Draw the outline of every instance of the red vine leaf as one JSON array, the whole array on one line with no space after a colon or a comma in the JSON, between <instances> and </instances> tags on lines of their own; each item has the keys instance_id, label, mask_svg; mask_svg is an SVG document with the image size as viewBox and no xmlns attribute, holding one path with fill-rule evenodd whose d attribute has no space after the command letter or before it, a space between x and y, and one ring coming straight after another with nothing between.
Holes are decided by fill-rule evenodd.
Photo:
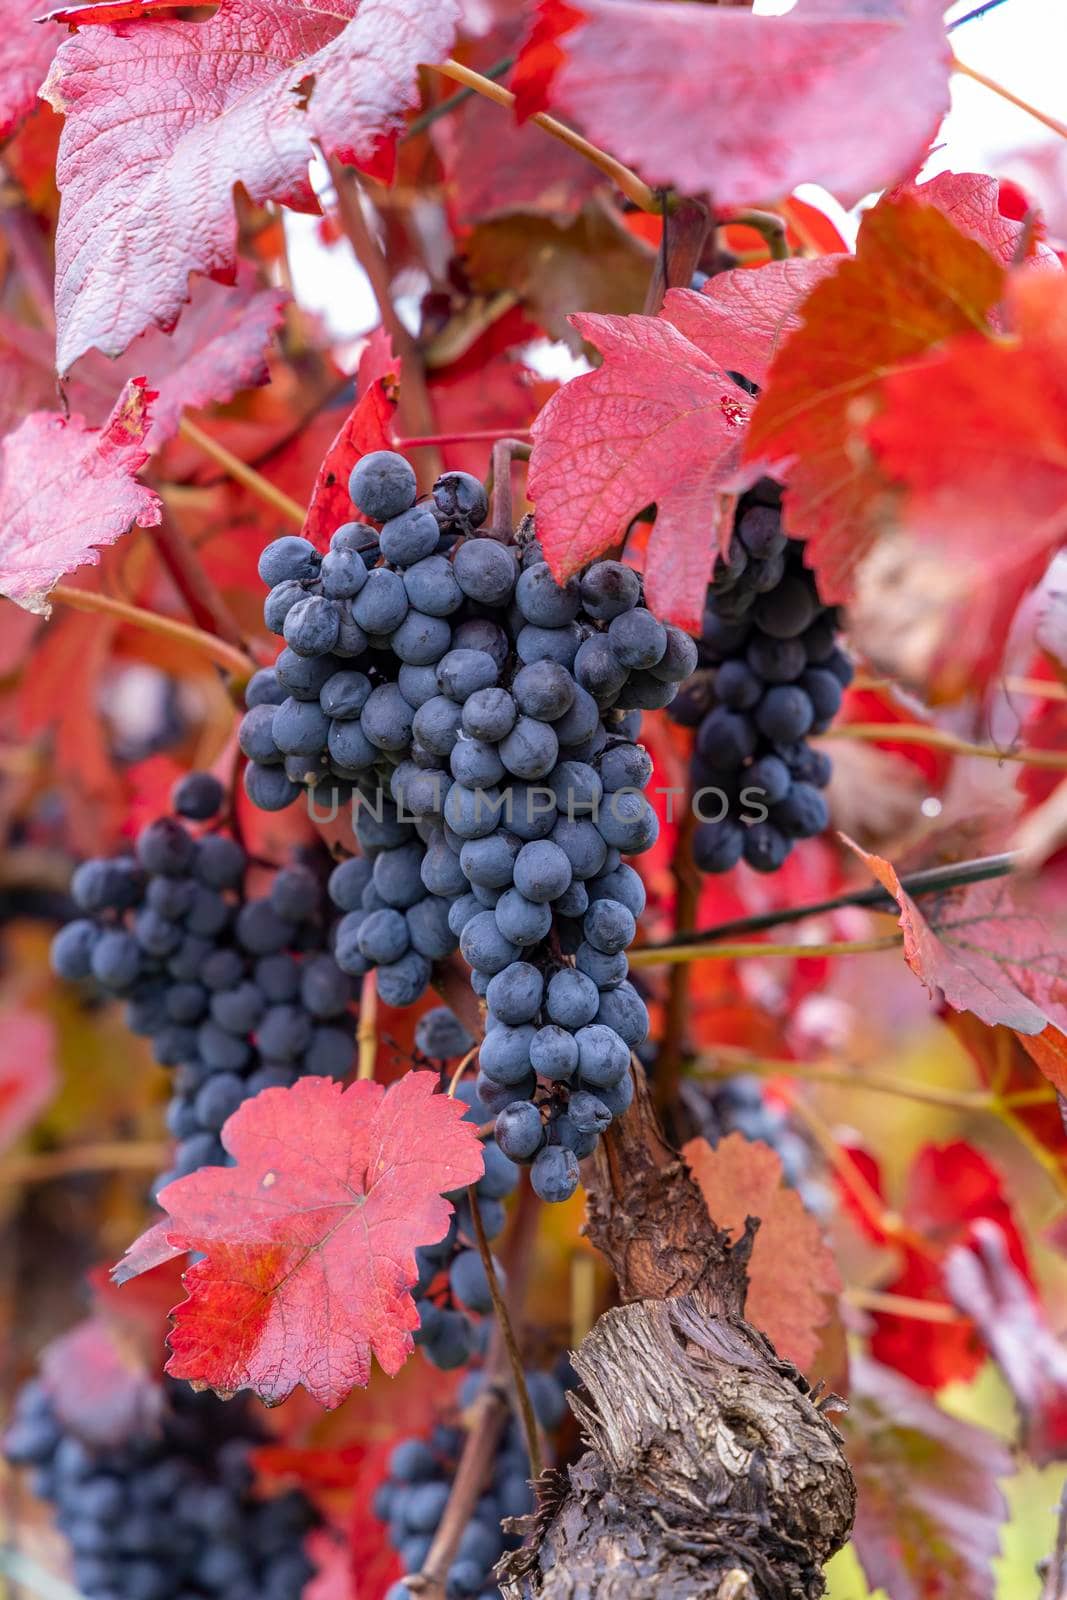
<instances>
[{"instance_id":1,"label":"red vine leaf","mask_svg":"<svg viewBox=\"0 0 1067 1600\"><path fill-rule=\"evenodd\" d=\"M91 346L116 355L147 326L171 327L188 297L190 271L230 280L235 269L237 224L232 199L237 184L259 205L271 200L304 210L317 209L307 172L314 139L329 153L386 179L392 174L394 136L417 97L416 66L446 55L456 30L457 0L422 7L411 0L363 0L359 6L304 5L292 0L225 0L208 22L146 19L78 33L61 46L45 86L45 98L66 116L56 173L64 200L56 243L57 362L62 373Z\"/></svg>"},{"instance_id":2,"label":"red vine leaf","mask_svg":"<svg viewBox=\"0 0 1067 1600\"><path fill-rule=\"evenodd\" d=\"M708 352L728 370L739 372L755 384L764 384L770 364L786 338L801 325L800 307L813 288L825 278L831 276L845 257L839 254L812 259L796 258L746 269L736 269L711 277L700 293L682 289L669 291L664 302L672 323L692 342Z\"/></svg>"},{"instance_id":3,"label":"red vine leaf","mask_svg":"<svg viewBox=\"0 0 1067 1600\"><path fill-rule=\"evenodd\" d=\"M229 402L239 391L269 382L266 352L283 321L288 294L277 289L253 290L254 277L242 270L238 285L231 289L203 280L195 286L189 307L172 335L150 330L137 342L135 353L138 367L147 373L158 395L152 406L152 422L148 442L153 452L176 433L183 409Z\"/></svg>"},{"instance_id":4,"label":"red vine leaf","mask_svg":"<svg viewBox=\"0 0 1067 1600\"><path fill-rule=\"evenodd\" d=\"M89 429L81 417L42 412L31 413L0 445L0 591L28 609L48 614L47 594L63 576L79 566L98 562L97 547L114 543L136 523L148 527L159 523L162 515L160 499L134 476L148 459L147 441L152 395L141 378L127 384L103 429Z\"/></svg>"},{"instance_id":5,"label":"red vine leaf","mask_svg":"<svg viewBox=\"0 0 1067 1600\"><path fill-rule=\"evenodd\" d=\"M743 430L748 418L748 396L728 377L715 358L680 332L667 308L657 317L580 315L571 319L578 331L601 351L604 361L597 371L574 379L554 395L536 420L528 490L537 508L538 534L555 577L563 580L622 539L632 518L654 501L658 509L645 560L647 602L657 614L683 627L698 628L719 535L716 493L736 469Z\"/></svg>"},{"instance_id":6,"label":"red vine leaf","mask_svg":"<svg viewBox=\"0 0 1067 1600\"><path fill-rule=\"evenodd\" d=\"M1027 254L1054 265L1057 259L1054 251L1042 241L1044 229L1040 219L1034 219L1025 227L1015 210L1006 212L1001 209L1005 183L983 173L945 171L922 183L910 181L891 191L891 199L909 195L924 204L933 205L964 234L982 244L994 258L1007 268L1018 262L1021 242L1028 241Z\"/></svg>"},{"instance_id":7,"label":"red vine leaf","mask_svg":"<svg viewBox=\"0 0 1067 1600\"><path fill-rule=\"evenodd\" d=\"M1002 1176L983 1153L962 1139L942 1145L924 1145L909 1170L898 1220L891 1211L885 1215L895 1224L886 1232L851 1201L850 1209L870 1238L899 1252L901 1269L883 1287L895 1295L947 1307L951 1298L945 1267L952 1250L971 1245L984 1225L996 1226L1015 1270L1027 1285L1032 1278L1026 1248L1009 1203ZM910 1316L880 1309L872 1314L871 1355L926 1389L939 1389L953 1381L971 1381L987 1357L982 1331L962 1315L954 1321L927 1323ZM878 1164L854 1148L848 1154L877 1195L882 1192Z\"/></svg>"},{"instance_id":8,"label":"red vine leaf","mask_svg":"<svg viewBox=\"0 0 1067 1600\"><path fill-rule=\"evenodd\" d=\"M749 1215L761 1218L750 1260L746 1317L766 1334L779 1353L803 1369L809 1365L819 1349L819 1331L829 1319L828 1297L840 1293L841 1283L830 1248L796 1192L783 1186L781 1160L770 1146L733 1132L712 1148L703 1138L685 1144L682 1153L717 1225L740 1234Z\"/></svg>"},{"instance_id":9,"label":"red vine leaf","mask_svg":"<svg viewBox=\"0 0 1067 1600\"><path fill-rule=\"evenodd\" d=\"M853 1535L859 1559L872 1591L882 1589L896 1600L928 1600L939 1593L957 1600L993 1600L996 1582L992 1561L999 1551L999 1528L1008 1510L996 1480L1013 1472L1011 1454L994 1434L944 1413L918 1388L872 1361L852 1360L848 1413L841 1423L858 1489L857 1516Z\"/></svg>"},{"instance_id":10,"label":"red vine leaf","mask_svg":"<svg viewBox=\"0 0 1067 1600\"><path fill-rule=\"evenodd\" d=\"M841 262L832 276L816 286L803 305L802 327L791 336L772 364L764 391L755 407L744 453L750 462L788 462L787 521L793 535L809 540L808 561L817 573L823 598L835 602L849 597L856 568L876 540L889 494L888 482L862 446L862 426L879 403L886 372L916 358L954 334L984 329L1003 288L1003 269L978 242L964 235L936 208L907 195L883 200L862 219L855 257Z\"/></svg>"},{"instance_id":11,"label":"red vine leaf","mask_svg":"<svg viewBox=\"0 0 1067 1600\"><path fill-rule=\"evenodd\" d=\"M712 189L719 207L778 201L806 180L820 183L848 205L919 165L948 105L949 53L939 0L880 0L873 6L839 0L803 0L789 15L773 17L735 9L656 3L646 0L540 0L534 27L519 56L513 80L521 115L551 108L576 121L587 136L636 168L650 184L694 194Z\"/></svg>"},{"instance_id":12,"label":"red vine leaf","mask_svg":"<svg viewBox=\"0 0 1067 1600\"><path fill-rule=\"evenodd\" d=\"M319 468L309 502L302 533L324 552L329 546L330 535L343 523L356 517L348 491L348 481L352 468L360 457L373 451L393 448L391 423L396 410L401 364L393 355L388 335L380 328L371 337L359 364L356 402L328 449Z\"/></svg>"},{"instance_id":13,"label":"red vine leaf","mask_svg":"<svg viewBox=\"0 0 1067 1600\"><path fill-rule=\"evenodd\" d=\"M847 841L900 906L905 959L931 992L958 1011L969 1011L990 1025L1004 1024L1027 1036L1041 1036L1046 1030L1058 1041L1067 1030L1067 967L1054 939L1035 914L1017 903L1010 880L996 880L955 888L927 898L923 910L908 896L891 864Z\"/></svg>"},{"instance_id":14,"label":"red vine leaf","mask_svg":"<svg viewBox=\"0 0 1067 1600\"><path fill-rule=\"evenodd\" d=\"M269 1089L244 1104L226 1124L223 1137L235 1167L209 1167L167 1186L158 1198L170 1217L137 1244L118 1272L125 1278L143 1269L142 1256L155 1261L196 1250L204 1256L183 1275L189 1298L175 1309L168 1373L226 1393L250 1387L268 1404L280 1403L301 1383L322 1406L332 1408L369 1379L372 1352L386 1373L396 1374L413 1348L411 1332L419 1322L409 1288L416 1281L415 1248L443 1237L452 1208L441 1194L476 1181L484 1166L476 1129L462 1122L463 1105L437 1093L433 1074L410 1073L386 1090L374 1082L358 1082L346 1089L327 1079L306 1078L289 1089Z\"/></svg>"},{"instance_id":15,"label":"red vine leaf","mask_svg":"<svg viewBox=\"0 0 1067 1600\"><path fill-rule=\"evenodd\" d=\"M945 1278L948 1291L957 1306L975 1323L1014 1396L1019 1411L1024 1445L1032 1459L1041 1465L1067 1457L1067 1346L1054 1335L1039 1301L1010 1258L1003 1232L994 1222L982 1221L975 1225L969 1246L956 1246L945 1261Z\"/></svg>"},{"instance_id":16,"label":"red vine leaf","mask_svg":"<svg viewBox=\"0 0 1067 1600\"><path fill-rule=\"evenodd\" d=\"M906 370L889 373L884 385L884 409L867 431L881 468L906 491L898 517L905 533L917 546L936 544L952 577L951 587L942 597L935 671L943 693L966 692L988 679L999 664L1012 617L1024 595L1036 584L1067 533L1067 284L1062 273L1028 270L1010 277L1005 297L1008 334L993 345L978 332L965 333Z\"/></svg>"}]
</instances>

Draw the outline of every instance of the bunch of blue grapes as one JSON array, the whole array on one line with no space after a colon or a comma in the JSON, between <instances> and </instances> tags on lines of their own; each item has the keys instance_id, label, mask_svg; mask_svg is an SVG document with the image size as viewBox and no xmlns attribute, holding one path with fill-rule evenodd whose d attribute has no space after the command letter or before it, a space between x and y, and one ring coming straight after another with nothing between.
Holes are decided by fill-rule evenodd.
<instances>
[{"instance_id":1,"label":"bunch of blue grapes","mask_svg":"<svg viewBox=\"0 0 1067 1600\"><path fill-rule=\"evenodd\" d=\"M628 981L627 949L645 902L640 878L621 858L648 848L657 836L656 816L644 793L652 766L638 739L641 711L666 706L699 659L693 640L646 610L639 574L619 561L600 561L560 586L532 535L517 542L477 535L488 511L482 485L462 472L443 475L428 502L417 503L414 473L401 456L385 450L363 458L351 473L350 494L357 509L383 526L346 522L321 558L307 541L288 537L266 547L259 570L271 587L264 616L286 638L269 694L255 683L241 738L251 762L247 789L260 804L288 804L306 783L316 804L356 802L355 830L364 855L337 868L330 891L342 913L334 949L340 968L357 976L376 967L381 995L394 1004L410 1004L457 942L488 1011L477 1092L497 1121L497 1144L507 1157L532 1164L533 1188L545 1200L564 1201L577 1187L579 1162L631 1097L630 1052L648 1032L645 1006Z\"/></svg>"},{"instance_id":2,"label":"bunch of blue grapes","mask_svg":"<svg viewBox=\"0 0 1067 1600\"><path fill-rule=\"evenodd\" d=\"M830 820L824 790L832 774L829 758L808 743L808 736L826 732L839 708L854 670L837 640L839 617L835 608L822 605L814 576L803 564L804 544L788 538L782 527L780 486L769 480L762 480L740 500L728 557L716 560L699 642L700 668L678 696L671 711L675 719L697 729L691 776L700 801L692 854L698 866L707 873L727 872L742 860L759 872L774 872L783 865L797 841L822 833Z\"/></svg>"},{"instance_id":3,"label":"bunch of blue grapes","mask_svg":"<svg viewBox=\"0 0 1067 1600\"><path fill-rule=\"evenodd\" d=\"M342 914L335 929L334 954L340 968L355 979L375 969L380 997L395 1008L416 1002L429 984L433 962L449 956L459 945L448 921L449 900L433 887L441 882L436 870L441 855L427 846L415 820L404 820L391 796L380 790L355 809L354 827L362 853L339 864L329 878L329 894L334 907Z\"/></svg>"},{"instance_id":4,"label":"bunch of blue grapes","mask_svg":"<svg viewBox=\"0 0 1067 1600\"><path fill-rule=\"evenodd\" d=\"M374 1513L387 1527L388 1540L399 1555L407 1578L421 1571L448 1501L466 1434L461 1426L439 1423L427 1439L407 1438L395 1447L389 1460L388 1477L374 1496ZM520 1546L521 1538L502 1529L502 1520L529 1515L534 1509L534 1494L529 1482L530 1464L520 1427L512 1417L500 1439L483 1492L465 1529L446 1579L446 1600L500 1600L492 1569L503 1554ZM548 1433L557 1429L567 1410L563 1383L550 1372L527 1372L526 1385L539 1426ZM486 1380L483 1371L474 1371L464 1380L459 1396L463 1408L473 1404ZM402 1577L387 1591L386 1600L414 1600L414 1591Z\"/></svg>"},{"instance_id":5,"label":"bunch of blue grapes","mask_svg":"<svg viewBox=\"0 0 1067 1600\"><path fill-rule=\"evenodd\" d=\"M73 1582L83 1600L298 1600L314 1569L305 1552L305 1538L318 1519L308 1500L296 1490L265 1499L255 1494L250 1452L267 1441L248 1402L242 1397L226 1402L166 1378L162 1416L136 1436L109 1447L92 1446L62 1425L41 1382L32 1380L21 1389L2 1449L9 1464L31 1468L33 1493L55 1507L57 1526L71 1547Z\"/></svg>"},{"instance_id":6,"label":"bunch of blue grapes","mask_svg":"<svg viewBox=\"0 0 1067 1600\"><path fill-rule=\"evenodd\" d=\"M299 860L275 871L268 893L256 898L246 893L247 855L239 843L217 824L224 798L221 784L209 773L191 773L177 785L173 800L176 815L159 818L142 829L131 855L88 860L75 869L70 892L81 914L61 928L52 942L52 965L61 978L89 983L97 992L126 1000L126 1022L136 1034L150 1038L156 1060L174 1071L166 1123L176 1142L175 1162L156 1187L205 1166L226 1163L219 1131L239 1105L266 1087L293 1085L301 1075L345 1076L352 1064L354 1045L352 1002L359 989L329 953L331 911L320 873Z\"/></svg>"}]
</instances>

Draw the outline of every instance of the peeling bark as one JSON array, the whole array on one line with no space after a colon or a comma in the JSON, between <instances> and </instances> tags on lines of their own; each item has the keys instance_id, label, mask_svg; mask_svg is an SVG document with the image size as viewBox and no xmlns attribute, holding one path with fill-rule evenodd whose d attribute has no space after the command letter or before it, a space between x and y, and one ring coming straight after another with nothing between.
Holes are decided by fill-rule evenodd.
<instances>
[{"instance_id":1,"label":"peeling bark","mask_svg":"<svg viewBox=\"0 0 1067 1600\"><path fill-rule=\"evenodd\" d=\"M572 1359L583 1384L582 1398L571 1400L589 1450L564 1473L546 1474L525 1548L502 1561L498 1574L509 1600L811 1600L823 1593L822 1566L850 1535L856 1492L838 1434L803 1376L743 1319L746 1267L756 1221L734 1245L709 1217L700 1193L656 1127L642 1079L633 1108L605 1137L589 1177L589 1234L615 1268L624 1304L603 1314Z\"/></svg>"}]
</instances>

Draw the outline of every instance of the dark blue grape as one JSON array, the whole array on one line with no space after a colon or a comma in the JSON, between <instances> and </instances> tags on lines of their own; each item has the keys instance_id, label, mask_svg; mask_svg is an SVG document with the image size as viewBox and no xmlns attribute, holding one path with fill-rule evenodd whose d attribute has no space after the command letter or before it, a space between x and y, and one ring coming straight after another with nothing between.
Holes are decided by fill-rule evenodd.
<instances>
[{"instance_id":1,"label":"dark blue grape","mask_svg":"<svg viewBox=\"0 0 1067 1600\"><path fill-rule=\"evenodd\" d=\"M414 504L417 492L417 483L414 471L406 460L396 452L381 450L363 456L352 470L349 480L349 492L354 505L367 516L380 523L399 515Z\"/></svg>"},{"instance_id":2,"label":"dark blue grape","mask_svg":"<svg viewBox=\"0 0 1067 1600\"><path fill-rule=\"evenodd\" d=\"M558 1203L568 1200L577 1188L580 1176L577 1158L573 1152L559 1145L552 1145L541 1149L534 1159L531 1171L531 1184L536 1194L547 1203Z\"/></svg>"},{"instance_id":3,"label":"dark blue grape","mask_svg":"<svg viewBox=\"0 0 1067 1600\"><path fill-rule=\"evenodd\" d=\"M811 728L814 717L812 702L802 689L792 685L774 687L768 690L755 714L755 719L760 732L774 743L788 743L803 737Z\"/></svg>"},{"instance_id":4,"label":"dark blue grape","mask_svg":"<svg viewBox=\"0 0 1067 1600\"><path fill-rule=\"evenodd\" d=\"M216 816L223 804L224 792L222 784L211 772L195 771L187 774L174 786L171 796L171 802L177 814L192 820L204 821Z\"/></svg>"},{"instance_id":5,"label":"dark blue grape","mask_svg":"<svg viewBox=\"0 0 1067 1600\"><path fill-rule=\"evenodd\" d=\"M288 581L304 582L313 579L317 574L320 558L313 545L301 536L289 535L278 539L267 545L261 553L258 562L258 572L261 580L269 589Z\"/></svg>"},{"instance_id":6,"label":"dark blue grape","mask_svg":"<svg viewBox=\"0 0 1067 1600\"><path fill-rule=\"evenodd\" d=\"M791 841L771 822L754 823L744 834L744 860L757 871L768 873L778 871L791 851Z\"/></svg>"}]
</instances>

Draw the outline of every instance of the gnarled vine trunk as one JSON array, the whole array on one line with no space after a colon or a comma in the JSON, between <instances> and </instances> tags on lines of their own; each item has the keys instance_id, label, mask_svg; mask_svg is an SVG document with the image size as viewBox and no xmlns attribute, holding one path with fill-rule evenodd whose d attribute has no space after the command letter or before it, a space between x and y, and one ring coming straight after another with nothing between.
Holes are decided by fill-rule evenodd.
<instances>
[{"instance_id":1,"label":"gnarled vine trunk","mask_svg":"<svg viewBox=\"0 0 1067 1600\"><path fill-rule=\"evenodd\" d=\"M850 1536L856 1493L839 1434L804 1378L744 1318L748 1258L756 1223L734 1245L709 1217L702 1195L658 1131L642 1080L633 1106L604 1138L589 1173L589 1234L615 1269L624 1304L603 1314L573 1357L585 1391L574 1404L589 1449L566 1473L545 1474L539 1511L524 1549L504 1560L499 1571L508 1600L686 1600L811 1600L823 1592L822 1565Z\"/></svg>"}]
</instances>

